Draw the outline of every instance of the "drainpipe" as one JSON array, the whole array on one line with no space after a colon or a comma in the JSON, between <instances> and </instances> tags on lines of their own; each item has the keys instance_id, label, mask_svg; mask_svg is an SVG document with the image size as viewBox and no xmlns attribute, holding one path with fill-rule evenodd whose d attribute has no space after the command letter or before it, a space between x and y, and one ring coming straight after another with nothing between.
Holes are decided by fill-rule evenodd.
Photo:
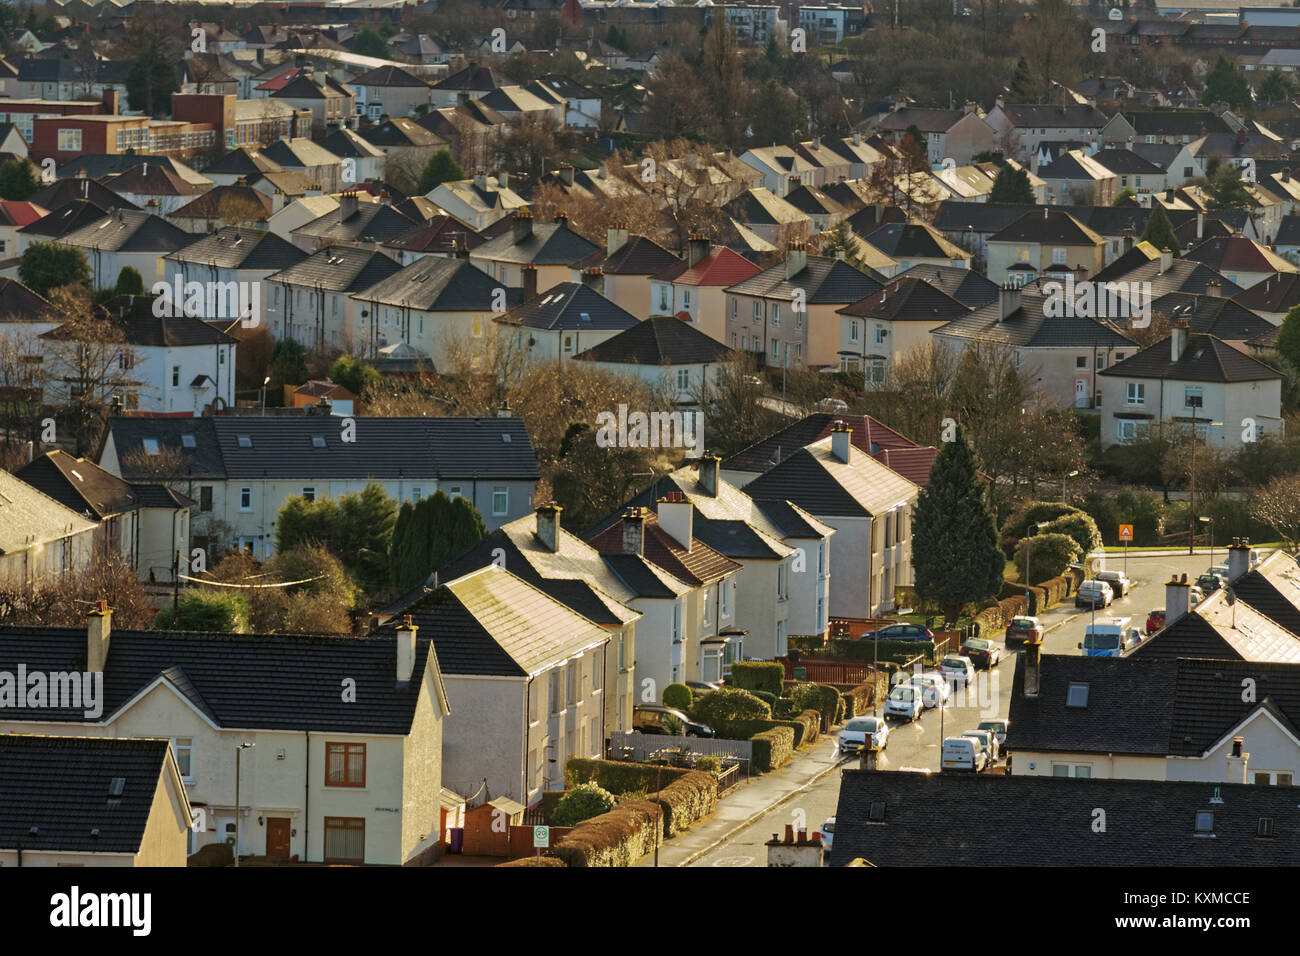
<instances>
[{"instance_id":1,"label":"drainpipe","mask_svg":"<svg viewBox=\"0 0 1300 956\"><path fill-rule=\"evenodd\" d=\"M529 786L527 761L530 745L531 722L530 720L533 683L535 678L529 677L526 686L524 719L525 727L525 743L522 753L522 786L520 791L523 796L522 804L528 805Z\"/></svg>"},{"instance_id":2,"label":"drainpipe","mask_svg":"<svg viewBox=\"0 0 1300 956\"><path fill-rule=\"evenodd\" d=\"M308 836L309 832L310 778L310 730L306 729L304 733L305 745L304 798L303 833L303 840L302 861L305 863L309 861L309 847Z\"/></svg>"}]
</instances>

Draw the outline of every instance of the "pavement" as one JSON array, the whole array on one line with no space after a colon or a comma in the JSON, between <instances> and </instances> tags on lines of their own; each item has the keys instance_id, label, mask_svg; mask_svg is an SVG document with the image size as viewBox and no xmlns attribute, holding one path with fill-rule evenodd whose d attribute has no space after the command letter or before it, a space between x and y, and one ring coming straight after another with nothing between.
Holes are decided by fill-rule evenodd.
<instances>
[{"instance_id":1,"label":"pavement","mask_svg":"<svg viewBox=\"0 0 1300 956\"><path fill-rule=\"evenodd\" d=\"M837 753L836 736L824 735L806 751L797 752L792 761L780 770L753 778L720 800L714 813L707 819L659 845L658 866L687 866L786 801L808 790L824 777L849 764L857 766L857 758L847 760ZM653 853L638 862L636 866L655 866L655 859Z\"/></svg>"}]
</instances>

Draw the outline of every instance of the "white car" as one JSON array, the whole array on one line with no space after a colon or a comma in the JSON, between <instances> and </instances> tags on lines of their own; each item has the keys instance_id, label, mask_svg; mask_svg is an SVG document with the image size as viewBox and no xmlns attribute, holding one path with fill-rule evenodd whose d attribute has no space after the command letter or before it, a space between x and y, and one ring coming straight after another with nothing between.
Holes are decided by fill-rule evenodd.
<instances>
[{"instance_id":1,"label":"white car","mask_svg":"<svg viewBox=\"0 0 1300 956\"><path fill-rule=\"evenodd\" d=\"M871 747L877 750L886 749L889 730L887 722L882 718L872 716L852 717L845 725L839 736L839 748L842 753L856 753L864 747Z\"/></svg>"},{"instance_id":2,"label":"white car","mask_svg":"<svg viewBox=\"0 0 1300 956\"><path fill-rule=\"evenodd\" d=\"M922 693L920 689L908 684L902 684L892 689L887 697L884 708L884 713L886 717L892 716L905 717L909 720L914 720L919 717L923 709Z\"/></svg>"},{"instance_id":3,"label":"white car","mask_svg":"<svg viewBox=\"0 0 1300 956\"><path fill-rule=\"evenodd\" d=\"M941 674L947 682L966 684L974 681L975 671L972 661L969 657L962 655L950 655L943 659L940 666Z\"/></svg>"},{"instance_id":4,"label":"white car","mask_svg":"<svg viewBox=\"0 0 1300 956\"><path fill-rule=\"evenodd\" d=\"M946 704L951 694L951 687L942 673L928 673L911 677L908 683L921 689L924 709L932 709L942 703Z\"/></svg>"},{"instance_id":5,"label":"white car","mask_svg":"<svg viewBox=\"0 0 1300 956\"><path fill-rule=\"evenodd\" d=\"M822 846L825 851L831 851L832 847L835 824L836 818L833 816L826 819L820 829Z\"/></svg>"}]
</instances>

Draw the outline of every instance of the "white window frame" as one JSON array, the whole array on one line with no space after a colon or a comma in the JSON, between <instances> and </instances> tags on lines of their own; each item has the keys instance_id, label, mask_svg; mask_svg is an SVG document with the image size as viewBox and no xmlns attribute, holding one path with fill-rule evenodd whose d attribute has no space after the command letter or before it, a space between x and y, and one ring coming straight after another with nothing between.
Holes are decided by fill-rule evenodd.
<instances>
[{"instance_id":1,"label":"white window frame","mask_svg":"<svg viewBox=\"0 0 1300 956\"><path fill-rule=\"evenodd\" d=\"M493 516L499 517L507 515L509 511L509 490L508 486L493 486ZM498 498L500 498L502 503L498 506Z\"/></svg>"},{"instance_id":2,"label":"white window frame","mask_svg":"<svg viewBox=\"0 0 1300 956\"><path fill-rule=\"evenodd\" d=\"M1126 404L1132 406L1143 406L1145 403L1145 383L1141 382L1128 382L1126 385L1126 391L1127 395Z\"/></svg>"},{"instance_id":3,"label":"white window frame","mask_svg":"<svg viewBox=\"0 0 1300 956\"><path fill-rule=\"evenodd\" d=\"M249 512L253 511L252 497L252 490L251 486L241 486L239 492L239 510L242 512Z\"/></svg>"}]
</instances>

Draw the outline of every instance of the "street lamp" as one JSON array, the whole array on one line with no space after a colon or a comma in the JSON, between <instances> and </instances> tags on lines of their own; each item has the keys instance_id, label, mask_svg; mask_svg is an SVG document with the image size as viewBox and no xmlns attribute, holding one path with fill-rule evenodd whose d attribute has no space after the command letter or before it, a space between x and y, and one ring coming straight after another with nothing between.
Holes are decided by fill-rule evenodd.
<instances>
[{"instance_id":1,"label":"street lamp","mask_svg":"<svg viewBox=\"0 0 1300 956\"><path fill-rule=\"evenodd\" d=\"M1198 522L1209 524L1209 538L1210 560L1210 565L1212 568L1214 564L1213 559L1213 518L1205 516L1198 516Z\"/></svg>"},{"instance_id":2,"label":"street lamp","mask_svg":"<svg viewBox=\"0 0 1300 956\"><path fill-rule=\"evenodd\" d=\"M266 389L271 379L269 375L264 378L261 390L261 415L264 416L265 412Z\"/></svg>"},{"instance_id":3,"label":"street lamp","mask_svg":"<svg viewBox=\"0 0 1300 956\"><path fill-rule=\"evenodd\" d=\"M1066 503L1067 500L1066 495L1066 483L1067 479L1075 477L1081 473L1077 470L1072 470L1062 477L1062 502Z\"/></svg>"},{"instance_id":4,"label":"street lamp","mask_svg":"<svg viewBox=\"0 0 1300 956\"><path fill-rule=\"evenodd\" d=\"M1190 476L1189 515L1189 555L1194 555L1194 540L1197 518L1195 511L1196 491L1196 450L1198 442L1197 433L1197 410L1203 407L1203 396L1189 396L1185 399L1187 405L1192 408L1192 427L1191 436L1192 446ZM1222 426L1224 422L1207 421L1207 445L1210 427Z\"/></svg>"},{"instance_id":5,"label":"street lamp","mask_svg":"<svg viewBox=\"0 0 1300 956\"><path fill-rule=\"evenodd\" d=\"M1041 527L1041 523L1030 523L1027 528L1026 543L1025 587L1026 591L1026 613L1033 613L1033 606L1031 584L1032 579L1030 574L1032 538L1037 529Z\"/></svg>"},{"instance_id":6,"label":"street lamp","mask_svg":"<svg viewBox=\"0 0 1300 956\"><path fill-rule=\"evenodd\" d=\"M235 808L236 822L236 835L234 851L234 866L239 867L239 854L241 843L241 803L240 796L241 774L241 759L243 750L255 747L255 743L246 742L239 744L236 750L237 765L236 772L236 804Z\"/></svg>"}]
</instances>

